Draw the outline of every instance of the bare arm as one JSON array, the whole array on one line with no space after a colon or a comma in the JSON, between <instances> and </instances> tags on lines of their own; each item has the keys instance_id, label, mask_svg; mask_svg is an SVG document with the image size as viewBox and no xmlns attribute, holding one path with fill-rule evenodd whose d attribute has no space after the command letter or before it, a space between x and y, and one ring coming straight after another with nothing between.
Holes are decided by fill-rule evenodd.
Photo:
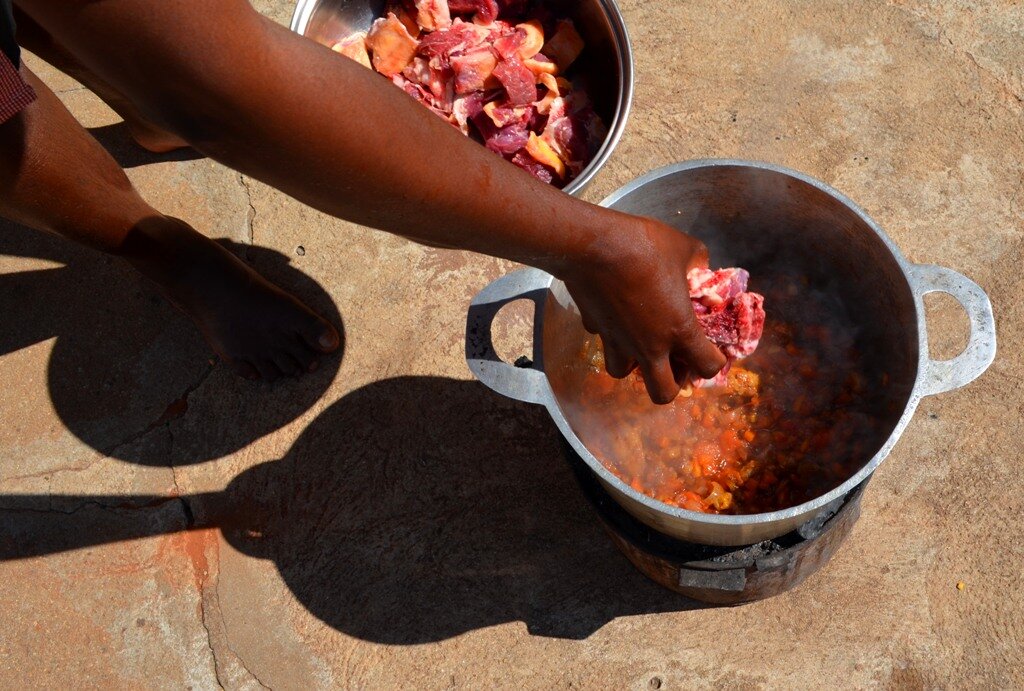
<instances>
[{"instance_id":1,"label":"bare arm","mask_svg":"<svg viewBox=\"0 0 1024 691\"><path fill-rule=\"evenodd\" d=\"M612 212L571 198L539 182L470 141L370 71L262 18L242 0L209 0L200 11L188 0L104 0L100 2L37 0L25 8L37 21L61 37L81 60L137 103L147 117L179 134L202 152L328 213L427 243L480 252L538 266L566 281L590 328L600 333L609 348L609 371L624 375L633 360L642 366L652 397L661 402L673 398L686 365L707 376L716 372L725 359L700 333L687 298L685 274L690 265L706 260L698 242L658 223Z\"/></svg>"}]
</instances>

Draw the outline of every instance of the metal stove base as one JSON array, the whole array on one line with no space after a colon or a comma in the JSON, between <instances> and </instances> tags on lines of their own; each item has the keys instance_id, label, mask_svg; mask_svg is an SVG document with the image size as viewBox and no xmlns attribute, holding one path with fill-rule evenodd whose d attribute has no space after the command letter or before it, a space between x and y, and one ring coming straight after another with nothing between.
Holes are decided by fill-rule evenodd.
<instances>
[{"instance_id":1,"label":"metal stove base","mask_svg":"<svg viewBox=\"0 0 1024 691\"><path fill-rule=\"evenodd\" d=\"M615 544L640 572L661 585L694 600L721 605L733 605L760 600L780 594L795 587L826 564L849 534L860 513L860 502L868 479L849 493L826 506L815 518L789 533L774 539L747 546L718 547L682 541L655 531L636 519L613 500L584 462L565 442L565 453L583 492L600 517L602 523Z\"/></svg>"}]
</instances>

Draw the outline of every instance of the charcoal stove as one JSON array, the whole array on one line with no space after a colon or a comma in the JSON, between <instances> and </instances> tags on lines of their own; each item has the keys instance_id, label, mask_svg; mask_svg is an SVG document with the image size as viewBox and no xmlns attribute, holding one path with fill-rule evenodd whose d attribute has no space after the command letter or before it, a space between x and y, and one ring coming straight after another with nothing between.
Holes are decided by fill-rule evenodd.
<instances>
[{"instance_id":1,"label":"charcoal stove","mask_svg":"<svg viewBox=\"0 0 1024 691\"><path fill-rule=\"evenodd\" d=\"M815 517L782 536L749 545L721 547L683 541L656 531L633 517L614 500L568 443L563 441L564 452L582 491L616 546L640 572L658 584L694 600L719 605L735 605L769 598L794 588L826 564L849 534L860 515L860 501L869 478L823 508Z\"/></svg>"}]
</instances>

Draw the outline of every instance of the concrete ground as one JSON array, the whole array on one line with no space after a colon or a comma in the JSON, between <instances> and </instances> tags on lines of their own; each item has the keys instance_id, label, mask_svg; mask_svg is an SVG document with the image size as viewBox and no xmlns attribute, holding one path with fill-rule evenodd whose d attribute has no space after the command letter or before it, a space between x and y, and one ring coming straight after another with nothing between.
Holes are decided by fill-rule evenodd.
<instances>
[{"instance_id":1,"label":"concrete ground","mask_svg":"<svg viewBox=\"0 0 1024 691\"><path fill-rule=\"evenodd\" d=\"M746 157L792 166L831 183L867 208L912 261L951 266L981 283L995 303L1001 352L986 376L963 390L926 400L867 492L862 519L834 561L794 592L737 609L699 609L639 576L606 538L559 457L556 432L542 411L502 399L471 380L461 352L465 310L471 295L512 266L492 259L424 248L324 216L209 160L158 159L133 149L115 115L73 81L28 58L76 115L117 155L147 199L212 236L229 238L240 255L346 325L345 356L303 382L255 387L212 365L194 329L118 262L6 223L0 232L0 687L310 688L314 687L737 688L784 687L1012 688L1024 686L1024 495L1020 492L1024 325L1024 6L1010 0L728 3L623 1L635 43L638 77L635 108L622 144L586 196L594 201L657 165L701 157ZM929 303L935 353L951 356L966 340L966 320L950 298ZM289 0L260 0L258 8L284 24L290 15ZM522 319L513 315L506 330L521 334Z\"/></svg>"}]
</instances>

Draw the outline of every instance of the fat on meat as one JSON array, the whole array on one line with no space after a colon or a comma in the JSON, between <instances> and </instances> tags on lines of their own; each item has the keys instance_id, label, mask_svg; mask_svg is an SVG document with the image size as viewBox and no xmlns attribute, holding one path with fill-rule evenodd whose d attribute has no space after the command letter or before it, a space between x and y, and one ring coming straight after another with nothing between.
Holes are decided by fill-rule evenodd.
<instances>
[{"instance_id":1,"label":"fat on meat","mask_svg":"<svg viewBox=\"0 0 1024 691\"><path fill-rule=\"evenodd\" d=\"M416 23L425 31L434 31L449 28L452 23L448 2L448 0L415 0L416 18Z\"/></svg>"},{"instance_id":2,"label":"fat on meat","mask_svg":"<svg viewBox=\"0 0 1024 691\"><path fill-rule=\"evenodd\" d=\"M366 32L358 32L336 43L331 49L359 63L368 68L373 68L366 45Z\"/></svg>"},{"instance_id":3,"label":"fat on meat","mask_svg":"<svg viewBox=\"0 0 1024 691\"><path fill-rule=\"evenodd\" d=\"M749 274L745 269L731 268L715 270L696 268L687 273L689 296L699 323L708 339L719 347L730 363L754 353L763 331L765 316L763 295L747 291ZM694 383L699 386L718 385L724 383L728 366L714 378L709 380L695 379Z\"/></svg>"},{"instance_id":4,"label":"fat on meat","mask_svg":"<svg viewBox=\"0 0 1024 691\"><path fill-rule=\"evenodd\" d=\"M415 55L417 47L417 41L393 13L389 13L386 17L375 20L367 36L365 44L372 52L372 63L375 70L388 77L392 77L400 73L412 60Z\"/></svg>"}]
</instances>

